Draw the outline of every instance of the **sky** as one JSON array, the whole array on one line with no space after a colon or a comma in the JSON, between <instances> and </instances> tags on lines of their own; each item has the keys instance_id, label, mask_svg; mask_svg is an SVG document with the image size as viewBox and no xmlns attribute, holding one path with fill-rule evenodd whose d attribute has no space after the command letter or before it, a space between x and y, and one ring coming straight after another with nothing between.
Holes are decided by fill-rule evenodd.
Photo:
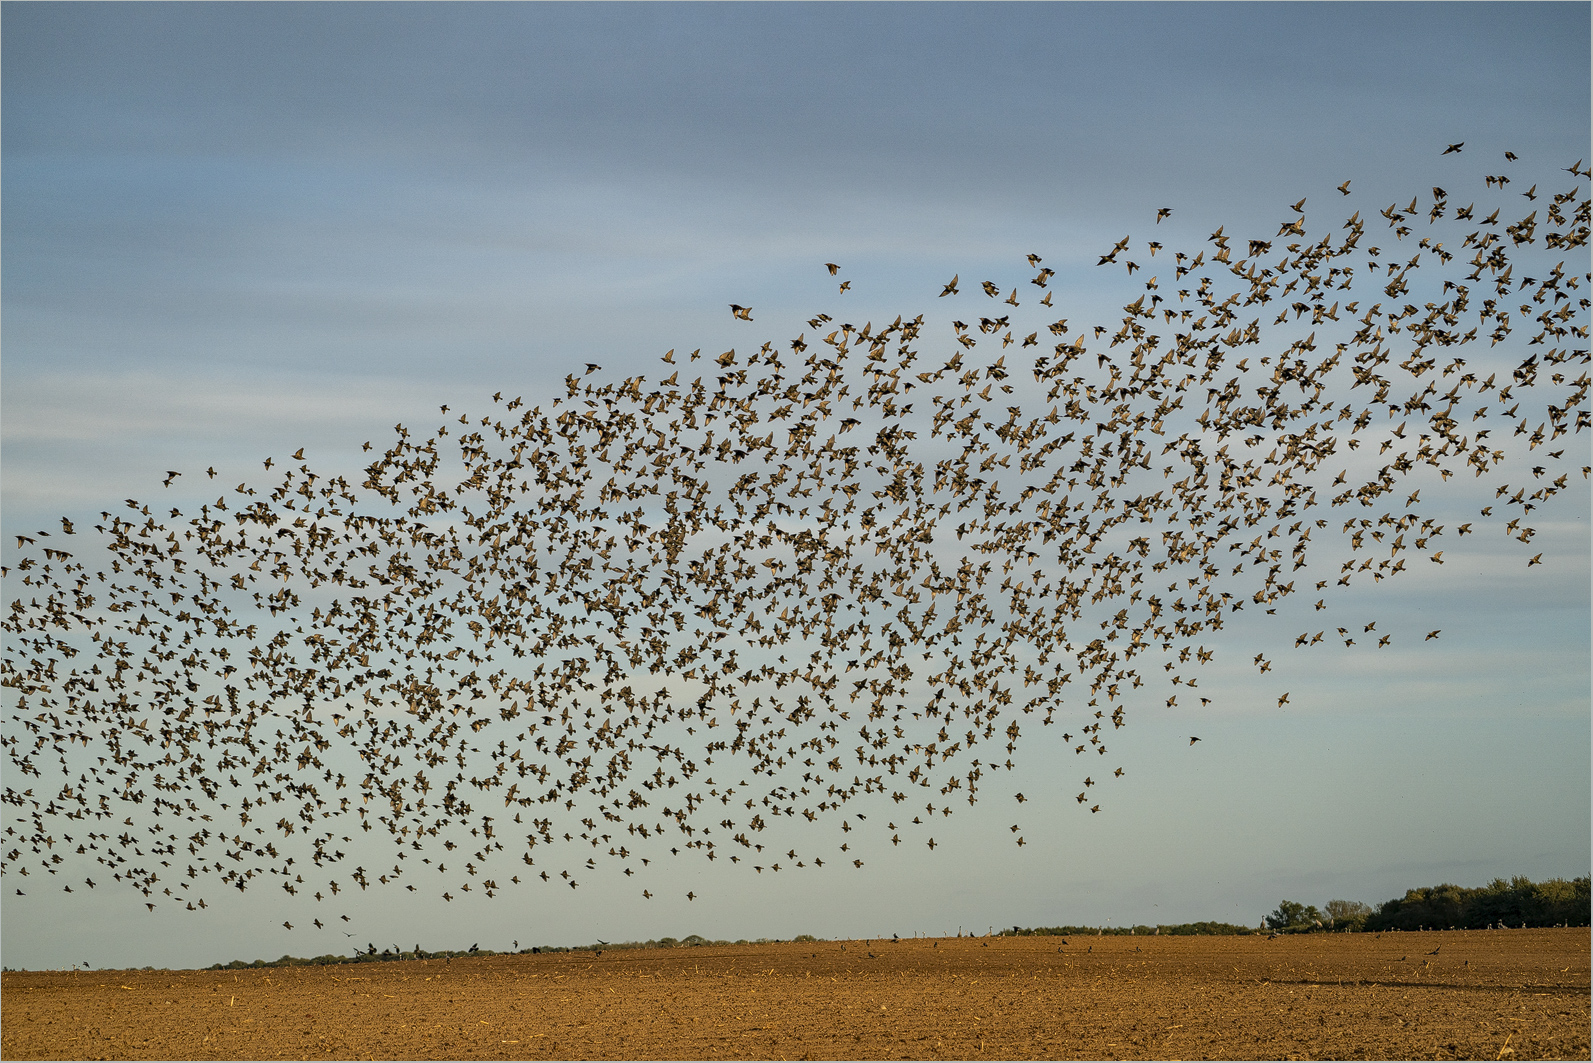
<instances>
[{"instance_id":1,"label":"sky","mask_svg":"<svg viewBox=\"0 0 1593 1063\"><path fill-rule=\"evenodd\" d=\"M754 305L760 339L787 340L838 299L824 262L845 263L855 320L929 311L947 277L1013 273L1034 250L1059 267L1068 312L1108 324L1125 288L1090 267L1126 231L1142 240L1164 205L1181 240L1275 224L1302 195L1337 212L1344 179L1365 216L1507 150L1551 175L1589 152L1589 8L1584 4L312 5L8 3L0 7L4 274L0 294L0 519L11 538L134 496L198 504L206 465L231 482L257 475L261 458L307 447L324 465L360 469L360 444L449 407L480 411L494 391L549 397L589 361L616 375L652 370L662 352L746 343L725 304ZM1290 655L1264 625L1235 626L1204 678L1212 708L1146 709L1113 739L1127 770L1102 815L1081 815L1038 740L1014 787L1029 792L1023 849L1007 834L1013 808L994 798L951 819L934 854L877 849L867 869L798 878L666 871L646 904L624 880L480 902L372 891L348 932L283 930L303 906L253 894L197 913L147 910L135 894L4 890L0 944L6 966L188 966L414 939L431 948L681 937L873 936L1019 925L1256 922L1281 901L1386 900L1418 885L1588 875L1592 859L1588 493L1584 484L1540 531L1541 567L1496 544L1453 545L1443 570L1377 588L1377 608L1405 647L1384 655ZM1273 648L1292 703L1280 711L1245 663L1252 647Z\"/></svg>"}]
</instances>

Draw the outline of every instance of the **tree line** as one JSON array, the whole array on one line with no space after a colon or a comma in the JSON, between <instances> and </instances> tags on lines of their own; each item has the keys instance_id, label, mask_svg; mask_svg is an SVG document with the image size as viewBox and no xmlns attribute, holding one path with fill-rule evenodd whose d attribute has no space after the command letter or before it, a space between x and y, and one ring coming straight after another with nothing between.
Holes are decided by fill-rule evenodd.
<instances>
[{"instance_id":1,"label":"tree line","mask_svg":"<svg viewBox=\"0 0 1593 1063\"><path fill-rule=\"evenodd\" d=\"M1062 936L1195 935L1239 935L1256 933L1256 928L1220 922L1202 921L1193 923L1112 927L1070 925L1026 928L1015 926L1000 932L1000 936Z\"/></svg>"},{"instance_id":2,"label":"tree line","mask_svg":"<svg viewBox=\"0 0 1593 1063\"><path fill-rule=\"evenodd\" d=\"M1285 899L1255 927L1213 921L1173 924L1108 927L1073 925L1027 928L1016 926L1001 931L1002 936L1193 935L1236 935L1317 932L1375 932L1401 930L1589 926L1593 904L1588 876L1569 880L1554 878L1539 883L1518 875L1511 879L1496 878L1486 886L1470 888L1449 884L1409 889L1403 897L1390 899L1374 907L1358 901L1330 900L1321 908Z\"/></svg>"},{"instance_id":3,"label":"tree line","mask_svg":"<svg viewBox=\"0 0 1593 1063\"><path fill-rule=\"evenodd\" d=\"M1330 900L1322 910L1285 899L1264 921L1265 929L1276 932L1344 931L1357 932L1435 929L1468 929L1588 926L1593 905L1589 875L1570 880L1555 878L1536 883L1521 875L1508 880L1498 877L1484 887L1469 888L1447 883L1407 890L1406 894L1372 907L1361 902Z\"/></svg>"}]
</instances>

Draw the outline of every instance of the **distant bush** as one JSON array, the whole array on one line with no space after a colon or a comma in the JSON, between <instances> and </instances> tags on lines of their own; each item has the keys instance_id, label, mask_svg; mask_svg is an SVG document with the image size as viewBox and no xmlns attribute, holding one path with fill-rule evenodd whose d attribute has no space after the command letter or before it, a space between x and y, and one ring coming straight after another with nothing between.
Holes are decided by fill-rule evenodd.
<instances>
[{"instance_id":1,"label":"distant bush","mask_svg":"<svg viewBox=\"0 0 1593 1063\"><path fill-rule=\"evenodd\" d=\"M1244 935L1256 933L1254 928L1219 922L1203 921L1199 922L1158 927L1160 933L1176 935Z\"/></svg>"},{"instance_id":2,"label":"distant bush","mask_svg":"<svg viewBox=\"0 0 1593 1063\"><path fill-rule=\"evenodd\" d=\"M1297 932L1323 928L1322 913L1314 907L1287 900L1283 900L1275 911L1265 917L1265 925L1275 931L1292 931Z\"/></svg>"},{"instance_id":3,"label":"distant bush","mask_svg":"<svg viewBox=\"0 0 1593 1063\"><path fill-rule=\"evenodd\" d=\"M1099 936L1164 935L1188 936L1195 935L1244 935L1256 933L1254 928L1218 922L1206 921L1193 923L1170 925L1119 927L1064 926L1027 928L1017 927L1002 931L1000 936Z\"/></svg>"},{"instance_id":4,"label":"distant bush","mask_svg":"<svg viewBox=\"0 0 1593 1063\"><path fill-rule=\"evenodd\" d=\"M478 950L473 952L449 950L436 951L368 952L347 956L330 954L314 957L297 957L286 954L274 961L259 959L252 961L233 960L226 964L217 963L210 966L208 970L234 970L304 966L348 965L375 962L388 962L400 960L426 960L489 956L498 955L494 950ZM542 951L556 951L545 947Z\"/></svg>"},{"instance_id":5,"label":"distant bush","mask_svg":"<svg viewBox=\"0 0 1593 1063\"><path fill-rule=\"evenodd\" d=\"M1336 899L1327 902L1324 906L1324 912L1330 929L1341 932L1353 932L1362 930L1368 917L1373 913L1371 907L1361 902Z\"/></svg>"},{"instance_id":6,"label":"distant bush","mask_svg":"<svg viewBox=\"0 0 1593 1063\"><path fill-rule=\"evenodd\" d=\"M1593 909L1593 898L1590 894L1590 878L1586 876L1569 881L1555 878L1537 884L1522 875L1507 881L1499 878L1481 888L1465 888L1450 884L1408 890L1403 898L1387 900L1364 920L1365 931L1462 928L1479 929L1502 923L1511 927L1588 926Z\"/></svg>"}]
</instances>

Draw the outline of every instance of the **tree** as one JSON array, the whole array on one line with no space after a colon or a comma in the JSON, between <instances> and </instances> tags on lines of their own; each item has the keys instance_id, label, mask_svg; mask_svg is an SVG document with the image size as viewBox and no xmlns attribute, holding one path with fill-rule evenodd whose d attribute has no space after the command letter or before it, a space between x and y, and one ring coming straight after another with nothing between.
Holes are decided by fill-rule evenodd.
<instances>
[{"instance_id":1,"label":"tree","mask_svg":"<svg viewBox=\"0 0 1593 1063\"><path fill-rule=\"evenodd\" d=\"M1330 925L1338 929L1359 930L1364 924L1368 916L1372 914L1372 908L1365 903L1335 899L1327 902L1324 906L1324 912Z\"/></svg>"},{"instance_id":2,"label":"tree","mask_svg":"<svg viewBox=\"0 0 1593 1063\"><path fill-rule=\"evenodd\" d=\"M1266 917L1267 926L1275 930L1280 930L1310 928L1320 924L1321 914L1315 906L1309 906L1287 900L1283 900L1275 911Z\"/></svg>"}]
</instances>

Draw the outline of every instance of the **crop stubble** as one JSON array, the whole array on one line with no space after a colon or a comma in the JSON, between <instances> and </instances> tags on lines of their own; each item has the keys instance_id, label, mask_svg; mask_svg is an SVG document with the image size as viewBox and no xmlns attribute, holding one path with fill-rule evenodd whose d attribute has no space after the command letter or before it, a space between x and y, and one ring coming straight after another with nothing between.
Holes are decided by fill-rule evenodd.
<instances>
[{"instance_id":1,"label":"crop stubble","mask_svg":"<svg viewBox=\"0 0 1593 1063\"><path fill-rule=\"evenodd\" d=\"M6 1059L39 1058L1194 1058L1588 1058L1590 1047L1589 930L1567 929L1251 937L1092 936L881 940L589 952L236 971L21 972L4 974L1 1048Z\"/></svg>"}]
</instances>

